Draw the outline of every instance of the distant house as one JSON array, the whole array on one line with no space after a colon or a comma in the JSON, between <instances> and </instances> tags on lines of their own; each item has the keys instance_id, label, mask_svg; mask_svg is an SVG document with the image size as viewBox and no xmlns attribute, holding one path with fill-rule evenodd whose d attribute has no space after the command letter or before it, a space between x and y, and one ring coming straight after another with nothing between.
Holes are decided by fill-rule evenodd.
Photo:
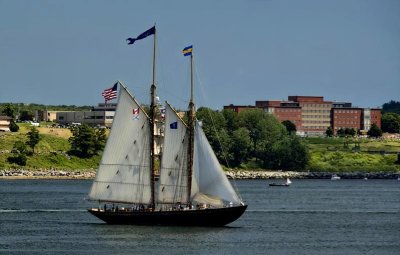
<instances>
[{"instance_id":1,"label":"distant house","mask_svg":"<svg viewBox=\"0 0 400 255\"><path fill-rule=\"evenodd\" d=\"M10 131L10 128L9 128L12 118L7 116L0 116L0 131Z\"/></svg>"}]
</instances>

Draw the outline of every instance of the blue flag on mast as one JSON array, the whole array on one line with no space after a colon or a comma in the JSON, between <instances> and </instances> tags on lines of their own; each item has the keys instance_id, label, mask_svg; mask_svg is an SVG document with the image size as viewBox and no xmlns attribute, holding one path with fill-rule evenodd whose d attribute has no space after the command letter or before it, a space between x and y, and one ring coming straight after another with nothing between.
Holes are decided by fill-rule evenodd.
<instances>
[{"instance_id":1,"label":"blue flag on mast","mask_svg":"<svg viewBox=\"0 0 400 255\"><path fill-rule=\"evenodd\" d=\"M137 37L135 38L127 38L126 40L128 44L128 45L135 44L133 43L137 40L140 40L145 38L151 35L155 34L155 26L153 26L153 27L144 32Z\"/></svg>"}]
</instances>

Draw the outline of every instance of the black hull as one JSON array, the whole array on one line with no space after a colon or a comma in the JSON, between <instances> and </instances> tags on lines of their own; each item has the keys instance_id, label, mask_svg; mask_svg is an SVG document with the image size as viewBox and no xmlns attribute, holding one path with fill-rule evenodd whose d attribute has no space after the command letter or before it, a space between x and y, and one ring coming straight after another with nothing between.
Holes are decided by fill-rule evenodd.
<instances>
[{"instance_id":1,"label":"black hull","mask_svg":"<svg viewBox=\"0 0 400 255\"><path fill-rule=\"evenodd\" d=\"M278 184L273 183L269 184L269 186L278 187L288 187L291 185L287 184Z\"/></svg>"},{"instance_id":2,"label":"black hull","mask_svg":"<svg viewBox=\"0 0 400 255\"><path fill-rule=\"evenodd\" d=\"M247 207L247 205L213 209L189 210L165 211L119 211L115 212L111 211L106 211L95 209L90 209L87 211L109 224L141 225L155 225L178 226L224 226L238 219L243 214Z\"/></svg>"}]
</instances>

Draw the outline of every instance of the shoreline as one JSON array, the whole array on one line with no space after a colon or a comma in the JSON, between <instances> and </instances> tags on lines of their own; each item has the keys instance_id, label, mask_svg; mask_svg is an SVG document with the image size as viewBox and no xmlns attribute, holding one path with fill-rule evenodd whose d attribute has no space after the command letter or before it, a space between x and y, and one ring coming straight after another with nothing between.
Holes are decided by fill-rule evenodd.
<instances>
[{"instance_id":1,"label":"shoreline","mask_svg":"<svg viewBox=\"0 0 400 255\"><path fill-rule=\"evenodd\" d=\"M94 179L95 177L96 171L92 170L71 171L59 170L21 170L18 169L14 170L0 170L0 179L18 179L22 180L37 179L69 179L73 180L74 179L80 180L89 179Z\"/></svg>"},{"instance_id":2,"label":"shoreline","mask_svg":"<svg viewBox=\"0 0 400 255\"><path fill-rule=\"evenodd\" d=\"M335 173L327 172L308 172L286 171L250 170L239 170L235 171L227 171L225 172L228 179L284 179L288 178L293 179L330 179L334 173L342 179L396 179L400 177L400 172L393 172L389 173L385 172L339 172ZM92 169L77 171L53 170L27 170L17 169L15 170L0 170L0 180L4 179L13 180L49 179L54 180L58 179L63 180L79 180L94 179L95 177L96 171Z\"/></svg>"}]
</instances>

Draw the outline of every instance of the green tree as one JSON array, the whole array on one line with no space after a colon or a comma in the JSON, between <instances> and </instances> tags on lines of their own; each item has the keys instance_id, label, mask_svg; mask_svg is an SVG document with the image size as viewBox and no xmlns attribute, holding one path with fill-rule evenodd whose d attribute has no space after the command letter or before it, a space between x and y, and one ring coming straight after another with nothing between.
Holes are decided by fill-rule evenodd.
<instances>
[{"instance_id":1,"label":"green tree","mask_svg":"<svg viewBox=\"0 0 400 255\"><path fill-rule=\"evenodd\" d=\"M382 130L383 132L394 133L400 133L400 115L395 113L384 113L381 120L382 122Z\"/></svg>"},{"instance_id":2,"label":"green tree","mask_svg":"<svg viewBox=\"0 0 400 255\"><path fill-rule=\"evenodd\" d=\"M307 148L295 134L289 134L284 126L273 116L260 109L250 109L239 113L224 111L223 112L213 111L207 108L200 108L197 113L197 118L202 121L204 131L212 147L220 162L224 162L225 156L232 166L238 166L245 162L254 158L261 166L273 169L295 169L300 170L305 168L309 160L309 154ZM222 148L224 148L224 154Z\"/></svg>"},{"instance_id":3,"label":"green tree","mask_svg":"<svg viewBox=\"0 0 400 255\"><path fill-rule=\"evenodd\" d=\"M335 134L334 133L332 127L329 126L325 132L326 136L331 137Z\"/></svg>"},{"instance_id":4,"label":"green tree","mask_svg":"<svg viewBox=\"0 0 400 255\"><path fill-rule=\"evenodd\" d=\"M344 130L345 135L354 136L355 136L356 132L354 128L345 128L345 132Z\"/></svg>"},{"instance_id":5,"label":"green tree","mask_svg":"<svg viewBox=\"0 0 400 255\"><path fill-rule=\"evenodd\" d=\"M382 131L374 122L371 126L370 130L367 132L368 136L377 138L382 136Z\"/></svg>"},{"instance_id":6,"label":"green tree","mask_svg":"<svg viewBox=\"0 0 400 255\"><path fill-rule=\"evenodd\" d=\"M9 126L11 132L18 132L19 130L19 126L15 123L16 122L12 119Z\"/></svg>"},{"instance_id":7,"label":"green tree","mask_svg":"<svg viewBox=\"0 0 400 255\"><path fill-rule=\"evenodd\" d=\"M207 136L219 130L224 129L226 128L226 124L224 116L221 112L215 111L209 108L204 107L200 107L197 111L196 115L197 119L201 121L203 126L203 130Z\"/></svg>"},{"instance_id":8,"label":"green tree","mask_svg":"<svg viewBox=\"0 0 400 255\"><path fill-rule=\"evenodd\" d=\"M2 114L3 114L10 117L14 120L15 118L15 107L11 104L8 103L3 106Z\"/></svg>"},{"instance_id":9,"label":"green tree","mask_svg":"<svg viewBox=\"0 0 400 255\"><path fill-rule=\"evenodd\" d=\"M104 128L99 128L95 129L95 138L96 136L95 151L97 152L102 151L105 145L107 138L106 133L106 129Z\"/></svg>"},{"instance_id":10,"label":"green tree","mask_svg":"<svg viewBox=\"0 0 400 255\"><path fill-rule=\"evenodd\" d=\"M235 167L238 166L244 162L247 161L250 155L250 152L252 145L250 137L249 132L246 128L242 127L232 132L233 133L232 138L232 144L230 152L230 156L232 154L231 165Z\"/></svg>"},{"instance_id":11,"label":"green tree","mask_svg":"<svg viewBox=\"0 0 400 255\"><path fill-rule=\"evenodd\" d=\"M8 156L7 161L12 164L16 164L21 166L25 166L26 164L27 159L26 154L29 153L27 146L24 142L20 141L16 141L13 146L12 152L13 154L14 155L9 157Z\"/></svg>"},{"instance_id":12,"label":"green tree","mask_svg":"<svg viewBox=\"0 0 400 255\"><path fill-rule=\"evenodd\" d=\"M292 135L284 137L267 148L265 153L263 155L263 166L267 168L273 169L292 170L304 170L306 167L310 158L308 148L296 135L292 134Z\"/></svg>"},{"instance_id":13,"label":"green tree","mask_svg":"<svg viewBox=\"0 0 400 255\"><path fill-rule=\"evenodd\" d=\"M260 109L251 109L243 111L238 114L238 121L239 127L244 127L249 131L249 135L252 143L252 155L258 158L260 153L263 151L265 143L269 143L277 137L277 138L282 135L282 131L286 133L285 128L272 116L266 113Z\"/></svg>"},{"instance_id":14,"label":"green tree","mask_svg":"<svg viewBox=\"0 0 400 255\"><path fill-rule=\"evenodd\" d=\"M382 109L382 113L387 113L391 112L392 113L396 113L400 115L400 102L398 101L391 100L390 102L386 103L383 104Z\"/></svg>"},{"instance_id":15,"label":"green tree","mask_svg":"<svg viewBox=\"0 0 400 255\"><path fill-rule=\"evenodd\" d=\"M25 142L18 140L20 141L16 141L13 145L12 153L19 154L25 154L29 153L28 147L27 147L26 143L23 143Z\"/></svg>"},{"instance_id":16,"label":"green tree","mask_svg":"<svg viewBox=\"0 0 400 255\"><path fill-rule=\"evenodd\" d=\"M291 138L291 142L290 146L291 150L291 164L289 169L292 170L304 170L308 164L308 163L310 159L310 154L307 145L297 136L292 134Z\"/></svg>"},{"instance_id":17,"label":"green tree","mask_svg":"<svg viewBox=\"0 0 400 255\"><path fill-rule=\"evenodd\" d=\"M337 131L337 135L340 137L341 137L345 136L346 132L345 134L345 129L341 128Z\"/></svg>"},{"instance_id":18,"label":"green tree","mask_svg":"<svg viewBox=\"0 0 400 255\"><path fill-rule=\"evenodd\" d=\"M203 130L205 134L219 161L226 164L226 160L230 160L231 156L227 154L229 153L231 144L230 137L226 129L226 124L224 116L221 112L215 111L205 107L200 107L196 113L197 119L201 120Z\"/></svg>"},{"instance_id":19,"label":"green tree","mask_svg":"<svg viewBox=\"0 0 400 255\"><path fill-rule=\"evenodd\" d=\"M41 136L40 138L39 131L35 128L37 127L31 127L30 131L27 133L28 139L28 141L26 143L32 150L33 155L35 152L35 146L39 143Z\"/></svg>"},{"instance_id":20,"label":"green tree","mask_svg":"<svg viewBox=\"0 0 400 255\"><path fill-rule=\"evenodd\" d=\"M224 117L226 125L226 130L227 128L228 133L232 134L237 128L238 130L238 114L234 111L230 109L226 109L222 111L222 113Z\"/></svg>"},{"instance_id":21,"label":"green tree","mask_svg":"<svg viewBox=\"0 0 400 255\"><path fill-rule=\"evenodd\" d=\"M22 110L24 111L21 111L19 118L20 121L32 121L34 117L34 114L30 111L26 110Z\"/></svg>"},{"instance_id":22,"label":"green tree","mask_svg":"<svg viewBox=\"0 0 400 255\"><path fill-rule=\"evenodd\" d=\"M72 135L69 139L71 146L70 154L75 155L82 158L88 158L93 156L97 154L103 148L106 141L104 131L103 129L95 129L91 127L86 124L82 124L84 125L73 127L71 129Z\"/></svg>"},{"instance_id":23,"label":"green tree","mask_svg":"<svg viewBox=\"0 0 400 255\"><path fill-rule=\"evenodd\" d=\"M282 123L285 127L289 134L290 133L295 133L297 131L296 126L294 123L289 120L284 120Z\"/></svg>"}]
</instances>

